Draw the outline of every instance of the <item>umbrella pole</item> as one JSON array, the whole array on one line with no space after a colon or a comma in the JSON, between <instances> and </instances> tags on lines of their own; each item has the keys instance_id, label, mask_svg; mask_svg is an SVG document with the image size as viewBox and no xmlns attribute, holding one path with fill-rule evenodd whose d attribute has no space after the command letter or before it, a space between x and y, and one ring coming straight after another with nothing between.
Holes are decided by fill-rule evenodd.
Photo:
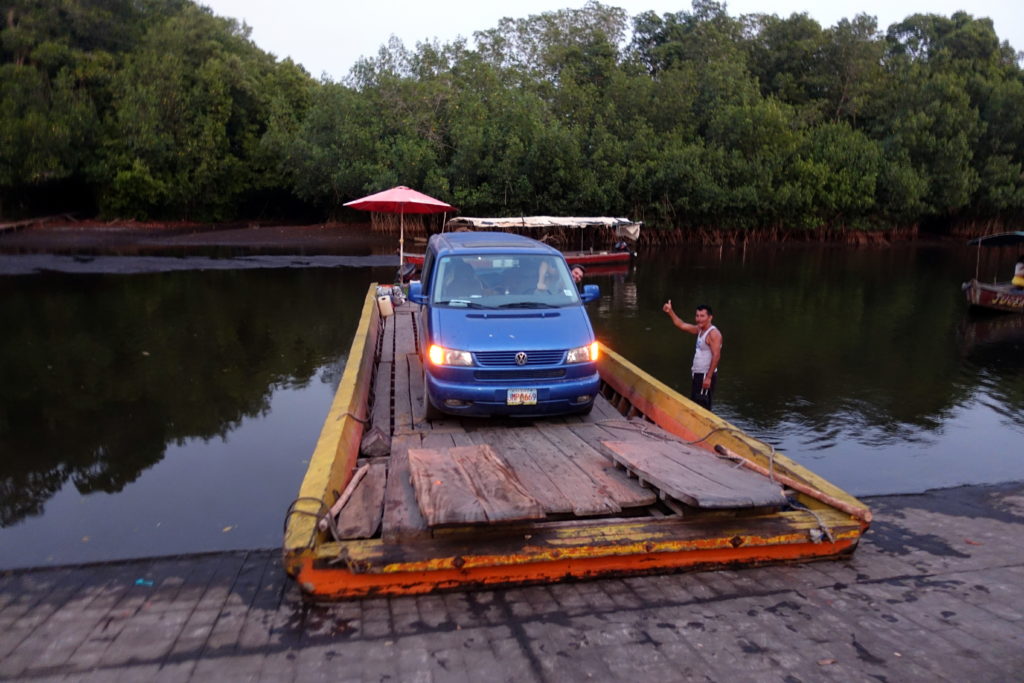
<instances>
[{"instance_id":1,"label":"umbrella pole","mask_svg":"<svg viewBox=\"0 0 1024 683\"><path fill-rule=\"evenodd\" d=\"M400 210L400 253L399 274L401 270L404 264L404 204Z\"/></svg>"}]
</instances>

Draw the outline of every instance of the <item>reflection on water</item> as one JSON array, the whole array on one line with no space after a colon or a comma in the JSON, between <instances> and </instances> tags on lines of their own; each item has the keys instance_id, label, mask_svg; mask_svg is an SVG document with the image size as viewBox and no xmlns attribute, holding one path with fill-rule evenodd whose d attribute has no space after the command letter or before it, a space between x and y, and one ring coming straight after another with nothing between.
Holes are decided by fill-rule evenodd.
<instances>
[{"instance_id":1,"label":"reflection on water","mask_svg":"<svg viewBox=\"0 0 1024 683\"><path fill-rule=\"evenodd\" d=\"M194 272L125 276L40 276L0 279L0 425L0 554L4 566L74 561L234 547L264 547L278 544L282 512L295 495L341 370L368 281L388 274L367 269L310 270Z\"/></svg>"},{"instance_id":2,"label":"reflection on water","mask_svg":"<svg viewBox=\"0 0 1024 683\"><path fill-rule=\"evenodd\" d=\"M368 282L391 278L391 268L295 268L115 275L49 274L0 278L0 492L0 566L20 566L279 544L283 512L296 494L344 363ZM587 281L601 285L603 298L589 307L601 340L677 390L686 391L694 338L675 329L660 309L669 297L680 315L700 303L711 304L725 340L716 408L721 415L855 494L921 491L933 487L1024 479L1024 316L981 317L968 313L958 284L975 271L973 251L911 244L884 249L809 247L732 251L681 249L674 253L646 253L627 272L588 273ZM998 259L986 254L983 266L998 267Z\"/></svg>"},{"instance_id":3,"label":"reflection on water","mask_svg":"<svg viewBox=\"0 0 1024 683\"><path fill-rule=\"evenodd\" d=\"M1024 430L1024 355L1024 315L979 313L965 317L959 330L962 355L962 369L968 375L976 378L979 389L977 398L985 406L1019 429Z\"/></svg>"}]
</instances>

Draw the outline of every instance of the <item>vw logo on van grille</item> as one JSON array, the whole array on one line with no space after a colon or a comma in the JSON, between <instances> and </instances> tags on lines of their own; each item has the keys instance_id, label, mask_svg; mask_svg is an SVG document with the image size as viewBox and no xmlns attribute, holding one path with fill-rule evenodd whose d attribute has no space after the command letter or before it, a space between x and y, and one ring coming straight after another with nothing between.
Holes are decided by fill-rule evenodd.
<instances>
[{"instance_id":1,"label":"vw logo on van grille","mask_svg":"<svg viewBox=\"0 0 1024 683\"><path fill-rule=\"evenodd\" d=\"M478 351L474 353L474 358L481 367L508 367L517 365L517 352L509 351ZM562 349L535 349L528 352L522 352L527 355L525 365L529 366L542 365L559 365L563 363L566 351Z\"/></svg>"},{"instance_id":2,"label":"vw logo on van grille","mask_svg":"<svg viewBox=\"0 0 1024 683\"><path fill-rule=\"evenodd\" d=\"M526 364L528 360L527 354L524 352L518 352L515 356L515 361L517 365L522 366Z\"/></svg>"}]
</instances>

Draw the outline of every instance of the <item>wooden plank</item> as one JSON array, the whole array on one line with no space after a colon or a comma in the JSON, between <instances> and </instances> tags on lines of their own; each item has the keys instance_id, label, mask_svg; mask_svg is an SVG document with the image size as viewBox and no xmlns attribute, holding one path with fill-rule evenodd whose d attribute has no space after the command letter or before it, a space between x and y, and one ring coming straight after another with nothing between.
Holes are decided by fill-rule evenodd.
<instances>
[{"instance_id":1,"label":"wooden plank","mask_svg":"<svg viewBox=\"0 0 1024 683\"><path fill-rule=\"evenodd\" d=\"M412 353L407 355L407 359L409 370L409 388L411 403L411 413L413 428L422 431L429 431L432 427L431 423L425 419L424 380L422 363L418 354Z\"/></svg>"},{"instance_id":2,"label":"wooden plank","mask_svg":"<svg viewBox=\"0 0 1024 683\"><path fill-rule=\"evenodd\" d=\"M655 425L640 419L617 422L609 421L576 427L572 427L572 431L595 450L606 458L614 461L614 452L603 444L604 440L619 441L631 441L646 442L652 438L680 442L679 438L666 432Z\"/></svg>"},{"instance_id":3,"label":"wooden plank","mask_svg":"<svg viewBox=\"0 0 1024 683\"><path fill-rule=\"evenodd\" d=\"M543 429L536 426L510 428L504 446L511 439L520 447L536 469L548 476L553 484L569 500L573 514L582 516L617 513L621 511L621 507L600 482L596 481L584 470L579 467L574 458L569 457L546 437L546 430L556 426L545 420Z\"/></svg>"},{"instance_id":4,"label":"wooden plank","mask_svg":"<svg viewBox=\"0 0 1024 683\"><path fill-rule=\"evenodd\" d=\"M413 395L409 370L409 353L416 353L416 340L413 324L413 311L402 305L393 315L394 323L394 433L399 434L413 429L413 419L415 415L412 402Z\"/></svg>"},{"instance_id":5,"label":"wooden plank","mask_svg":"<svg viewBox=\"0 0 1024 683\"><path fill-rule=\"evenodd\" d=\"M394 411L393 415L394 435L409 433L413 428L413 414L411 400L408 354L398 354L396 348L396 360L394 370Z\"/></svg>"},{"instance_id":6,"label":"wooden plank","mask_svg":"<svg viewBox=\"0 0 1024 683\"><path fill-rule=\"evenodd\" d=\"M474 445L474 442L470 435L460 428L457 430L451 431L450 434L456 446L467 446Z\"/></svg>"},{"instance_id":7,"label":"wooden plank","mask_svg":"<svg viewBox=\"0 0 1024 683\"><path fill-rule=\"evenodd\" d=\"M595 428L588 425L570 426L545 425L541 429L541 433L570 460L590 477L599 490L603 491L622 508L641 507L653 504L657 499L657 494L652 490L644 487L617 468L610 456L603 455L578 433L589 428L593 432Z\"/></svg>"},{"instance_id":8,"label":"wooden plank","mask_svg":"<svg viewBox=\"0 0 1024 683\"><path fill-rule=\"evenodd\" d=\"M370 426L362 435L362 440L359 446L359 455L375 458L381 458L390 455L391 451L391 366L390 362L381 362L377 366L377 372L374 378L374 386L373 393L374 401L370 416Z\"/></svg>"},{"instance_id":9,"label":"wooden plank","mask_svg":"<svg viewBox=\"0 0 1024 683\"><path fill-rule=\"evenodd\" d=\"M421 446L424 448L438 449L443 448L450 448L459 445L473 445L471 444L462 444L456 443L451 433L445 432L427 432L423 434Z\"/></svg>"},{"instance_id":10,"label":"wooden plank","mask_svg":"<svg viewBox=\"0 0 1024 683\"><path fill-rule=\"evenodd\" d=\"M416 313L420 308L419 304L415 304L406 300L404 303L395 309L396 313L398 312L409 313Z\"/></svg>"},{"instance_id":11,"label":"wooden plank","mask_svg":"<svg viewBox=\"0 0 1024 683\"><path fill-rule=\"evenodd\" d=\"M438 449L409 449L408 456L413 485L420 510L429 527L451 524L468 524L487 523L488 517L471 481L467 480L460 465L452 456L450 448Z\"/></svg>"},{"instance_id":12,"label":"wooden plank","mask_svg":"<svg viewBox=\"0 0 1024 683\"><path fill-rule=\"evenodd\" d=\"M387 468L384 460L377 460L370 464L366 474L343 509L337 521L338 532L341 539L360 539L373 537L381 523L384 504Z\"/></svg>"},{"instance_id":13,"label":"wooden plank","mask_svg":"<svg viewBox=\"0 0 1024 683\"><path fill-rule=\"evenodd\" d=\"M786 502L781 488L764 477L736 467L694 447L682 443L652 439L646 442L628 441L605 441L604 444L614 452L616 460L656 486L665 493L687 504L701 508L732 508L777 506Z\"/></svg>"},{"instance_id":14,"label":"wooden plank","mask_svg":"<svg viewBox=\"0 0 1024 683\"><path fill-rule=\"evenodd\" d=\"M420 447L420 436L416 434L404 434L393 437L391 455L389 459L382 526L382 538L385 543L398 543L430 535L418 505L412 485L408 461L408 449Z\"/></svg>"},{"instance_id":15,"label":"wooden plank","mask_svg":"<svg viewBox=\"0 0 1024 683\"><path fill-rule=\"evenodd\" d=\"M417 498L423 515L430 526L458 524L490 523L543 519L545 513L540 503L527 492L511 469L486 445L440 449L409 449L409 462Z\"/></svg>"},{"instance_id":16,"label":"wooden plank","mask_svg":"<svg viewBox=\"0 0 1024 683\"><path fill-rule=\"evenodd\" d=\"M369 470L369 463L364 463L357 468L344 489L339 498L330 508L326 518L321 518L318 522L318 528L322 531L327 531L331 520L335 519L351 498L358 486Z\"/></svg>"},{"instance_id":17,"label":"wooden plank","mask_svg":"<svg viewBox=\"0 0 1024 683\"><path fill-rule=\"evenodd\" d=\"M626 419L622 414L618 412L604 396L599 394L595 400L594 407L590 415L588 422L609 420L614 421L625 421Z\"/></svg>"},{"instance_id":18,"label":"wooden plank","mask_svg":"<svg viewBox=\"0 0 1024 683\"><path fill-rule=\"evenodd\" d=\"M405 311L401 309L392 316L395 320L395 347L394 351L396 359L417 351L413 320L413 313Z\"/></svg>"},{"instance_id":19,"label":"wooden plank","mask_svg":"<svg viewBox=\"0 0 1024 683\"><path fill-rule=\"evenodd\" d=\"M638 477L636 472L632 472L632 477L622 470L623 465L617 461L618 454L606 445L604 441L636 441L645 444L650 437L664 434L666 439L673 440L679 439L664 432L652 424L642 420L629 421L615 422L610 421L571 427L573 434L583 441L596 453L605 459L604 462L612 464L613 469L617 470L621 476L632 482L639 480L648 481L642 477ZM642 486L643 490L653 493L652 489Z\"/></svg>"},{"instance_id":20,"label":"wooden plank","mask_svg":"<svg viewBox=\"0 0 1024 683\"><path fill-rule=\"evenodd\" d=\"M380 362L392 363L394 359L394 346L395 316L393 315L384 319L384 326L382 332L382 337L380 355Z\"/></svg>"},{"instance_id":21,"label":"wooden plank","mask_svg":"<svg viewBox=\"0 0 1024 683\"><path fill-rule=\"evenodd\" d=\"M685 452L694 457L687 456L686 465L692 468L703 469L703 475L713 480L721 479L718 473L728 477L730 471L737 468L736 463L719 457L707 446L708 441L703 441L699 444L685 443L678 437L645 420L635 419L626 423L618 424L606 422L595 425L596 433L603 433L608 436L597 437L600 449L616 460L615 453L601 444L602 440L635 442L645 444L656 442L665 442L676 444L678 448L668 447L667 453ZM746 482L752 482L756 487L754 497L770 495L769 490L764 488L757 480L747 477ZM742 486L741 482L731 479L726 479L721 482L736 487ZM736 493L742 496L742 491L737 487ZM780 501L774 501L768 505L778 505ZM775 486L762 475L761 479ZM752 474L757 473L755 468Z\"/></svg>"},{"instance_id":22,"label":"wooden plank","mask_svg":"<svg viewBox=\"0 0 1024 683\"><path fill-rule=\"evenodd\" d=\"M385 435L391 435L391 414L392 362L382 361L377 366L374 384L374 401L371 416L371 424L379 429Z\"/></svg>"},{"instance_id":23,"label":"wooden plank","mask_svg":"<svg viewBox=\"0 0 1024 683\"><path fill-rule=\"evenodd\" d=\"M490 445L516 474L523 486L537 499L548 514L564 514L573 512L573 504L569 497L565 495L551 477L529 454L528 450L516 437L515 433L500 429L487 429L474 431L465 435L473 444Z\"/></svg>"},{"instance_id":24,"label":"wooden plank","mask_svg":"<svg viewBox=\"0 0 1024 683\"><path fill-rule=\"evenodd\" d=\"M453 447L449 452L475 489L489 521L496 522L544 519L546 515L541 505L523 486L514 473L494 452L488 445L483 446Z\"/></svg>"},{"instance_id":25,"label":"wooden plank","mask_svg":"<svg viewBox=\"0 0 1024 683\"><path fill-rule=\"evenodd\" d=\"M429 422L430 431L435 432L460 433L466 432L459 417L450 416L445 418L433 420ZM472 445L468 443L456 445Z\"/></svg>"}]
</instances>

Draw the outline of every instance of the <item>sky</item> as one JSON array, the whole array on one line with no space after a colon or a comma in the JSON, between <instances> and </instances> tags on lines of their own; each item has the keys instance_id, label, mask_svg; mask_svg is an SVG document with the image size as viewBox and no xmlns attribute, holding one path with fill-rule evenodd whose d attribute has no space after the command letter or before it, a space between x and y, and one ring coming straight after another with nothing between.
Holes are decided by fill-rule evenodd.
<instances>
[{"instance_id":1,"label":"sky","mask_svg":"<svg viewBox=\"0 0 1024 683\"><path fill-rule=\"evenodd\" d=\"M409 48L426 40L438 39L443 44L461 36L471 40L474 32L494 28L502 17L520 18L564 8L581 8L585 0L519 0L510 5L486 0L361 0L286 0L197 0L218 15L242 20L252 28L251 38L260 48L282 59L288 57L303 65L312 76L340 81L361 56L373 57L393 34ZM1020 0L992 0L979 9L969 9L963 0L736 0L725 3L730 16L756 13L773 14L784 17L805 11L826 28L862 12L875 17L881 30L915 13L933 13L948 16L962 9L977 17L990 17L1000 40L1009 41L1015 50L1024 51L1024 2ZM660 14L692 10L689 0L666 2L659 0L606 0L603 4L620 7L633 16L649 10Z\"/></svg>"}]
</instances>

